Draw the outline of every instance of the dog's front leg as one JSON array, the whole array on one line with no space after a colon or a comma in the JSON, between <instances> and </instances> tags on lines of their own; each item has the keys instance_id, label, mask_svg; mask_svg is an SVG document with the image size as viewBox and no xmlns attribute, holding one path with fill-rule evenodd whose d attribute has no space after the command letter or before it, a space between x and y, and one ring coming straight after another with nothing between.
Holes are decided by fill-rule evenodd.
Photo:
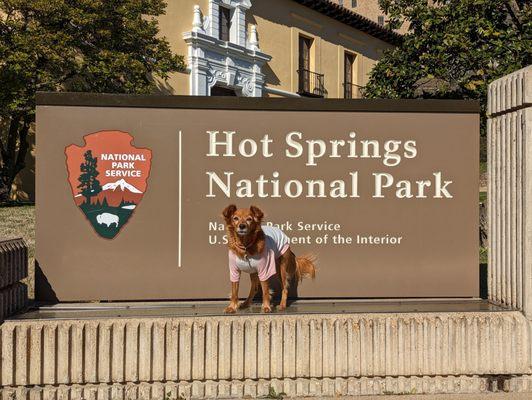
<instances>
[{"instance_id":1,"label":"dog's front leg","mask_svg":"<svg viewBox=\"0 0 532 400\"><path fill-rule=\"evenodd\" d=\"M259 280L257 272L252 274L250 274L251 283L250 292L247 298L244 302L240 303L239 308L242 309L249 307L253 300L257 292L259 284Z\"/></svg>"},{"instance_id":2,"label":"dog's front leg","mask_svg":"<svg viewBox=\"0 0 532 400\"><path fill-rule=\"evenodd\" d=\"M263 312L268 313L272 311L270 303L270 299L269 284L267 280L266 281L262 281L260 282L262 291L262 295L263 299L262 304L262 308Z\"/></svg>"},{"instance_id":3,"label":"dog's front leg","mask_svg":"<svg viewBox=\"0 0 532 400\"><path fill-rule=\"evenodd\" d=\"M232 288L231 293L230 304L225 308L224 312L227 313L234 313L237 311L238 305L239 282L232 282Z\"/></svg>"}]
</instances>

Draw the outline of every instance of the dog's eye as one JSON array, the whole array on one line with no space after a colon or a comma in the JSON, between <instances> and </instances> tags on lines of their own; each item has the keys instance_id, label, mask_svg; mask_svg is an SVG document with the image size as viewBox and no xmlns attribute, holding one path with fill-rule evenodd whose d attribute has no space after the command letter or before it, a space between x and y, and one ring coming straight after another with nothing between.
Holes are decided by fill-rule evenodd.
<instances>
[{"instance_id":1,"label":"dog's eye","mask_svg":"<svg viewBox=\"0 0 532 400\"><path fill-rule=\"evenodd\" d=\"M252 220L252 218L251 217L247 217L246 221L247 219L247 222L251 222Z\"/></svg>"},{"instance_id":2,"label":"dog's eye","mask_svg":"<svg viewBox=\"0 0 532 400\"><path fill-rule=\"evenodd\" d=\"M233 216L233 221L235 221L235 222L239 220L239 218L235 216L234 218Z\"/></svg>"}]
</instances>

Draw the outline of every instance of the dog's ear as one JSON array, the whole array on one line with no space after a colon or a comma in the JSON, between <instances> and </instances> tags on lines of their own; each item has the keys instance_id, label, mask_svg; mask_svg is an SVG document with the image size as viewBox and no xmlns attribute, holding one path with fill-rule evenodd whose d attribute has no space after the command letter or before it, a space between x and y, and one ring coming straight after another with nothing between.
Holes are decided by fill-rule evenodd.
<instances>
[{"instance_id":1,"label":"dog's ear","mask_svg":"<svg viewBox=\"0 0 532 400\"><path fill-rule=\"evenodd\" d=\"M232 204L228 206L223 210L222 214L227 223L230 223L232 215L234 214L237 209L236 205Z\"/></svg>"},{"instance_id":2,"label":"dog's ear","mask_svg":"<svg viewBox=\"0 0 532 400\"><path fill-rule=\"evenodd\" d=\"M252 205L250 208L250 210L252 214L256 219L259 223L261 221L264 216L264 213L257 207Z\"/></svg>"}]
</instances>

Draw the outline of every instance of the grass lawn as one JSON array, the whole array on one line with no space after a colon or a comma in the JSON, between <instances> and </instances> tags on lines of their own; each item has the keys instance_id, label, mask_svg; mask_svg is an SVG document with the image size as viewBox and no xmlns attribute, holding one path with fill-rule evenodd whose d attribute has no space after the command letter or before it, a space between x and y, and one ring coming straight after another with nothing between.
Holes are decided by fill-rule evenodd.
<instances>
[{"instance_id":1,"label":"grass lawn","mask_svg":"<svg viewBox=\"0 0 532 400\"><path fill-rule=\"evenodd\" d=\"M488 248L483 247L479 247L479 263L483 264L487 264L488 262Z\"/></svg>"},{"instance_id":2,"label":"grass lawn","mask_svg":"<svg viewBox=\"0 0 532 400\"><path fill-rule=\"evenodd\" d=\"M487 162L480 162L479 166L480 172L481 175L487 172Z\"/></svg>"},{"instance_id":3,"label":"grass lawn","mask_svg":"<svg viewBox=\"0 0 532 400\"><path fill-rule=\"evenodd\" d=\"M0 239L9 239L21 237L23 238L27 245L29 250L29 276L26 281L28 288L30 298L34 298L34 265L35 243L35 214L34 216L35 206L18 206L16 207L0 207Z\"/></svg>"}]
</instances>

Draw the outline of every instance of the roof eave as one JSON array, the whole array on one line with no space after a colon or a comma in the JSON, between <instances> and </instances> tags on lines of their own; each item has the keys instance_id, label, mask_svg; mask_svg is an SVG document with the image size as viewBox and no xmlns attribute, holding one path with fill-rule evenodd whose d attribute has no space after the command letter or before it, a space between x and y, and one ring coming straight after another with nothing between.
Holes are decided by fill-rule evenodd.
<instances>
[{"instance_id":1,"label":"roof eave","mask_svg":"<svg viewBox=\"0 0 532 400\"><path fill-rule=\"evenodd\" d=\"M329 0L293 0L300 4L323 14L349 26L359 30L388 43L394 45L399 45L403 39L402 35L390 29L386 28L367 18Z\"/></svg>"}]
</instances>

